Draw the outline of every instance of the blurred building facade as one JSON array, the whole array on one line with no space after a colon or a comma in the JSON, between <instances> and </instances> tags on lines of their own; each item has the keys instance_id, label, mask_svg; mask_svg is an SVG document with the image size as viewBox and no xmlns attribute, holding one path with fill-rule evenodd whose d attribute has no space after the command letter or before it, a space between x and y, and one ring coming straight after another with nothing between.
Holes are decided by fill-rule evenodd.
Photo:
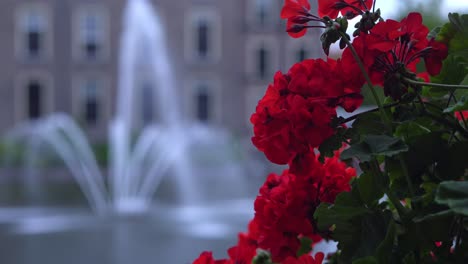
<instances>
[{"instance_id":1,"label":"blurred building facade","mask_svg":"<svg viewBox=\"0 0 468 264\"><path fill-rule=\"evenodd\" d=\"M94 140L101 140L107 136L107 128L114 112L114 104L118 82L119 43L123 25L123 14L126 0L1 0L0 5L0 104L0 133L4 133L20 122L37 119L53 112L64 112L72 115ZM319 45L313 45L312 41L318 41L319 32L311 30L305 38L291 39L285 32L285 23L278 18L283 0L151 0L161 18L167 37L166 41L172 62L181 110L185 119L191 122L199 122L210 126L223 127L241 135L248 135L250 131L249 118L259 100L278 69L285 71L295 62L304 58L320 56ZM149 123L157 122L159 114L156 110L157 99L147 73L143 70L139 72L135 86L136 100L134 112L137 128ZM142 47L142 61L144 62L144 47Z\"/></svg>"}]
</instances>

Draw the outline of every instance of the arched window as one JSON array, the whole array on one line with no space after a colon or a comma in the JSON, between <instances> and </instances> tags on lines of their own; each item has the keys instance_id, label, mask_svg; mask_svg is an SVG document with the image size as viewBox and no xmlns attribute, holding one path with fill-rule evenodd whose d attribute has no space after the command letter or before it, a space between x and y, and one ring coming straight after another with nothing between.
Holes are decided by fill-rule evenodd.
<instances>
[{"instance_id":1,"label":"arched window","mask_svg":"<svg viewBox=\"0 0 468 264\"><path fill-rule=\"evenodd\" d=\"M40 117L41 116L42 108L42 88L39 82L37 81L32 81L28 83L27 88L27 105L28 109L27 111L29 120L30 119L36 119Z\"/></svg>"},{"instance_id":2,"label":"arched window","mask_svg":"<svg viewBox=\"0 0 468 264\"><path fill-rule=\"evenodd\" d=\"M141 91L141 109L142 119L144 124L152 123L154 120L154 100L153 95L154 95L152 86L149 82L145 82L142 84Z\"/></svg>"},{"instance_id":3,"label":"arched window","mask_svg":"<svg viewBox=\"0 0 468 264\"><path fill-rule=\"evenodd\" d=\"M267 49L263 46L262 46L258 49L257 54L257 71L259 78L264 79L266 76L267 78L268 70L268 63L269 57L268 59L269 54Z\"/></svg>"},{"instance_id":4,"label":"arched window","mask_svg":"<svg viewBox=\"0 0 468 264\"><path fill-rule=\"evenodd\" d=\"M210 45L209 47L210 32L210 28L207 20L203 19L198 20L197 31L197 42L196 40L197 46L197 52L199 57L201 58L205 58L208 56Z\"/></svg>"},{"instance_id":5,"label":"arched window","mask_svg":"<svg viewBox=\"0 0 468 264\"><path fill-rule=\"evenodd\" d=\"M91 79L85 81L83 88L83 101L84 111L83 115L84 119L88 125L94 125L98 122L99 116L99 112L98 87L98 81Z\"/></svg>"},{"instance_id":6,"label":"arched window","mask_svg":"<svg viewBox=\"0 0 468 264\"><path fill-rule=\"evenodd\" d=\"M211 98L207 87L203 85L202 85L198 87L195 100L196 100L196 117L198 121L204 122L208 122L211 118L210 112L211 110Z\"/></svg>"}]
</instances>

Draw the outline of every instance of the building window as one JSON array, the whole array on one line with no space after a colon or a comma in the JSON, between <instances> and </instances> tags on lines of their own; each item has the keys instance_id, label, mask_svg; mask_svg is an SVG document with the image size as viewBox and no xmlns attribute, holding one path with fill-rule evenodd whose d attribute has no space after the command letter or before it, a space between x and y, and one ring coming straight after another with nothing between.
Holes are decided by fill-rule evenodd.
<instances>
[{"instance_id":1,"label":"building window","mask_svg":"<svg viewBox=\"0 0 468 264\"><path fill-rule=\"evenodd\" d=\"M263 81L272 77L273 70L280 67L280 63L278 40L276 36L264 35L253 35L247 38L246 45L245 62L246 78L250 81L256 82Z\"/></svg>"},{"instance_id":2,"label":"building window","mask_svg":"<svg viewBox=\"0 0 468 264\"><path fill-rule=\"evenodd\" d=\"M142 94L141 103L141 107L142 119L144 124L152 123L154 119L154 106L153 89L152 85L148 82L144 82L142 86L141 96Z\"/></svg>"},{"instance_id":3,"label":"building window","mask_svg":"<svg viewBox=\"0 0 468 264\"><path fill-rule=\"evenodd\" d=\"M208 23L206 20L201 20L198 22L197 37L197 46L198 56L201 58L206 58L208 54L209 48L209 37L210 31Z\"/></svg>"},{"instance_id":4,"label":"building window","mask_svg":"<svg viewBox=\"0 0 468 264\"><path fill-rule=\"evenodd\" d=\"M186 24L185 34L187 41L185 41L185 55L188 61L198 63L198 62L207 63L215 63L221 58L221 22L218 13L213 9L206 9L192 9L187 17Z\"/></svg>"},{"instance_id":5,"label":"building window","mask_svg":"<svg viewBox=\"0 0 468 264\"><path fill-rule=\"evenodd\" d=\"M96 12L84 12L80 17L80 47L81 53L84 58L93 60L98 58L102 48L103 34L103 28L102 17Z\"/></svg>"},{"instance_id":6,"label":"building window","mask_svg":"<svg viewBox=\"0 0 468 264\"><path fill-rule=\"evenodd\" d=\"M302 47L297 51L297 55L296 57L298 61L302 61L306 59L307 59L308 53L307 55L307 50L303 47Z\"/></svg>"},{"instance_id":7,"label":"building window","mask_svg":"<svg viewBox=\"0 0 468 264\"><path fill-rule=\"evenodd\" d=\"M257 52L257 71L259 78L263 79L267 76L268 72L268 50L263 46L261 46L259 50Z\"/></svg>"},{"instance_id":8,"label":"building window","mask_svg":"<svg viewBox=\"0 0 468 264\"><path fill-rule=\"evenodd\" d=\"M28 111L27 111L29 119L36 119L40 117L41 115L42 106L41 102L42 96L41 91L42 93L42 88L39 82L35 81L31 81L27 86Z\"/></svg>"},{"instance_id":9,"label":"building window","mask_svg":"<svg viewBox=\"0 0 468 264\"><path fill-rule=\"evenodd\" d=\"M46 26L46 19L45 14L38 9L32 8L21 14L22 24L22 49L24 50L23 54L30 59L36 59L44 55L45 42Z\"/></svg>"},{"instance_id":10,"label":"building window","mask_svg":"<svg viewBox=\"0 0 468 264\"><path fill-rule=\"evenodd\" d=\"M83 117L87 125L94 125L98 122L99 114L98 89L98 81L90 79L84 82L82 89L83 97Z\"/></svg>"},{"instance_id":11,"label":"building window","mask_svg":"<svg viewBox=\"0 0 468 264\"><path fill-rule=\"evenodd\" d=\"M76 10L73 17L72 31L72 50L74 59L79 62L101 62L109 56L109 20L108 9L98 3L94 4L88 3L90 4L84 4L78 8Z\"/></svg>"},{"instance_id":12,"label":"building window","mask_svg":"<svg viewBox=\"0 0 468 264\"><path fill-rule=\"evenodd\" d=\"M256 20L261 26L265 26L266 25L268 21L269 11L269 3L272 1L270 0L255 0L255 14Z\"/></svg>"},{"instance_id":13,"label":"building window","mask_svg":"<svg viewBox=\"0 0 468 264\"><path fill-rule=\"evenodd\" d=\"M198 87L195 100L196 100L196 116L197 120L203 122L207 122L210 120L211 116L210 117L211 100L208 89L206 86L202 86Z\"/></svg>"}]
</instances>

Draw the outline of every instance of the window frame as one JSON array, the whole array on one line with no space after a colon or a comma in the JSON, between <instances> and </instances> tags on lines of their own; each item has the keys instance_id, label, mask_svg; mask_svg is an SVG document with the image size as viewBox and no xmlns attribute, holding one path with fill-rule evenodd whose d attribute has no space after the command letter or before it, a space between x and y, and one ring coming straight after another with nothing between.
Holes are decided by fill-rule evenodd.
<instances>
[{"instance_id":1,"label":"window frame","mask_svg":"<svg viewBox=\"0 0 468 264\"><path fill-rule=\"evenodd\" d=\"M17 6L15 13L15 30L14 37L15 57L20 61L28 63L45 62L51 61L53 58L53 49L54 51L53 42L54 32L52 12L51 11L50 6L45 3L25 3ZM38 15L38 21L37 28L42 28L37 31L41 34L38 54L33 56L32 57L28 49L28 38L30 23L30 14L34 14Z\"/></svg>"},{"instance_id":2,"label":"window frame","mask_svg":"<svg viewBox=\"0 0 468 264\"><path fill-rule=\"evenodd\" d=\"M45 71L41 70L25 70L16 76L14 81L15 85L13 102L14 100L14 122L17 123L22 122L26 120L30 120L28 110L29 110L28 97L28 87L31 82L34 81L38 82L41 86L41 103L40 118L41 118L50 114L54 111L55 105L55 97L54 82L51 74Z\"/></svg>"},{"instance_id":3,"label":"window frame","mask_svg":"<svg viewBox=\"0 0 468 264\"><path fill-rule=\"evenodd\" d=\"M184 50L185 60L190 63L216 63L221 60L222 52L222 29L221 18L215 7L194 7L186 12L184 29ZM208 50L206 56L200 56L198 53L198 36L197 38L198 30L198 26L201 20L206 22L210 31L208 34L209 39L207 44Z\"/></svg>"},{"instance_id":4,"label":"window frame","mask_svg":"<svg viewBox=\"0 0 468 264\"><path fill-rule=\"evenodd\" d=\"M104 5L97 3L93 4L87 3L85 4L81 4L74 9L72 27L72 56L74 61L84 63L101 63L109 60L110 54L110 32L111 26L110 21L109 10ZM96 32L96 43L99 48L94 57L89 56L86 51L87 39L88 35L87 28L87 19L91 16L97 17Z\"/></svg>"}]
</instances>

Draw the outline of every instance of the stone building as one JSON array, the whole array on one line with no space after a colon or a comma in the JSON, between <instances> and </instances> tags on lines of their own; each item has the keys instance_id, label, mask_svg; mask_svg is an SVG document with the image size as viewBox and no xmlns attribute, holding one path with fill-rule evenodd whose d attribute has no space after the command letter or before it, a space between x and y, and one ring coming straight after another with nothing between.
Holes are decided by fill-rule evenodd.
<instances>
[{"instance_id":1,"label":"stone building","mask_svg":"<svg viewBox=\"0 0 468 264\"><path fill-rule=\"evenodd\" d=\"M53 112L66 112L74 117L95 142L107 136L107 126L114 112L119 56L119 44L123 23L122 18L126 0L0 0L0 133L4 133L20 122L39 118ZM163 23L179 96L180 106L185 120L228 129L239 135L248 135L251 129L248 119L259 99L263 94L275 71L286 70L297 60L320 55L319 45L311 43L318 40L318 32L311 30L307 37L299 39L289 38L285 32L285 23L278 18L283 0L150 0ZM139 126L158 120L154 105L157 101L149 83L145 81L145 77L142 73L135 84L136 102L135 117Z\"/></svg>"}]
</instances>

